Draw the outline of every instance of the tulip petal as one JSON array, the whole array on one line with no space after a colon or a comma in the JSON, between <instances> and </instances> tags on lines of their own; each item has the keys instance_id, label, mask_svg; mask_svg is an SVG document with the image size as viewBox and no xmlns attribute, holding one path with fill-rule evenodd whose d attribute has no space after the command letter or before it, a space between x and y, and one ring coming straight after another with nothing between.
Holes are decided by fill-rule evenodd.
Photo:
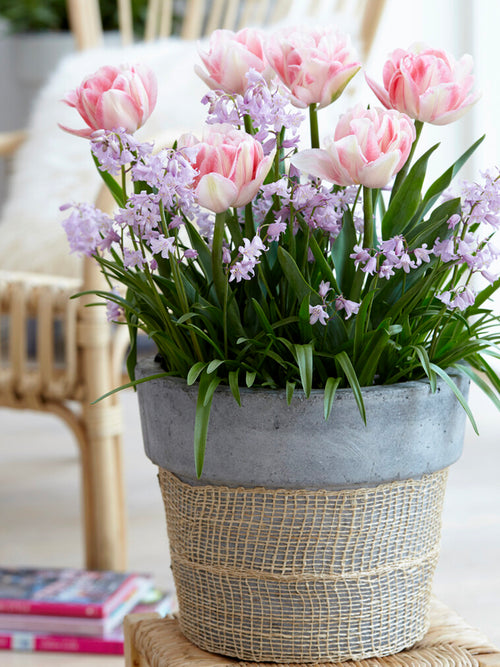
<instances>
[{"instance_id":1,"label":"tulip petal","mask_svg":"<svg viewBox=\"0 0 500 667\"><path fill-rule=\"evenodd\" d=\"M200 65L195 64L194 69L195 72L202 80L211 90L215 90L220 89L220 84L211 77L202 69Z\"/></svg>"},{"instance_id":2,"label":"tulip petal","mask_svg":"<svg viewBox=\"0 0 500 667\"><path fill-rule=\"evenodd\" d=\"M473 105L480 99L482 93L478 93L475 95L470 97L468 102L464 103L459 109L449 111L442 114L433 120L431 124L438 125L443 125L448 124L455 121L459 119L468 112Z\"/></svg>"},{"instance_id":3,"label":"tulip petal","mask_svg":"<svg viewBox=\"0 0 500 667\"><path fill-rule=\"evenodd\" d=\"M382 104L387 108L392 108L390 101L389 96L387 92L383 87L378 84L365 73L365 78L367 83Z\"/></svg>"},{"instance_id":4,"label":"tulip petal","mask_svg":"<svg viewBox=\"0 0 500 667\"><path fill-rule=\"evenodd\" d=\"M383 155L375 161L371 162L360 169L358 174L359 178L359 183L369 188L382 188L389 182L396 172L400 157L400 151L395 151Z\"/></svg>"},{"instance_id":5,"label":"tulip petal","mask_svg":"<svg viewBox=\"0 0 500 667\"><path fill-rule=\"evenodd\" d=\"M79 130L69 128L59 123L58 124L59 127L66 132L84 138L90 138L96 130L91 128L87 128Z\"/></svg>"},{"instance_id":6,"label":"tulip petal","mask_svg":"<svg viewBox=\"0 0 500 667\"><path fill-rule=\"evenodd\" d=\"M342 93L351 80L357 73L361 69L361 65L356 64L338 73L336 77L327 83L324 87L321 100L317 109L324 108L339 98Z\"/></svg>"},{"instance_id":7,"label":"tulip petal","mask_svg":"<svg viewBox=\"0 0 500 667\"><path fill-rule=\"evenodd\" d=\"M330 152L323 149L307 149L298 153L291 158L292 164L301 171L314 177L323 179L336 184L345 186L353 184L353 180L337 161L333 158Z\"/></svg>"},{"instance_id":8,"label":"tulip petal","mask_svg":"<svg viewBox=\"0 0 500 667\"><path fill-rule=\"evenodd\" d=\"M234 183L220 174L216 173L209 173L202 176L196 188L196 195L200 205L216 213L221 213L225 211L234 204L238 195L238 191Z\"/></svg>"},{"instance_id":9,"label":"tulip petal","mask_svg":"<svg viewBox=\"0 0 500 667\"><path fill-rule=\"evenodd\" d=\"M134 100L127 94L117 89L112 89L102 94L98 108L98 115L102 129L110 130L122 127L128 132L135 132L141 123L141 112Z\"/></svg>"},{"instance_id":10,"label":"tulip petal","mask_svg":"<svg viewBox=\"0 0 500 667\"><path fill-rule=\"evenodd\" d=\"M243 206L250 202L256 195L267 175L272 165L274 157L275 151L274 151L261 161L256 171L254 179L242 186L236 199L233 206L238 207Z\"/></svg>"}]
</instances>

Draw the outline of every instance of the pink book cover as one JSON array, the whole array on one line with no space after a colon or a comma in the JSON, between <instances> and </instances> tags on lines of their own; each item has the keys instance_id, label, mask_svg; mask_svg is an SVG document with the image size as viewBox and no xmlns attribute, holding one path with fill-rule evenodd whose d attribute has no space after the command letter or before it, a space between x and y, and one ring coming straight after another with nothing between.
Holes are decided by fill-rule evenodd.
<instances>
[{"instance_id":1,"label":"pink book cover","mask_svg":"<svg viewBox=\"0 0 500 667\"><path fill-rule=\"evenodd\" d=\"M17 651L40 652L90 653L122 655L124 651L124 644L122 636L103 638L77 637L50 635L37 635L23 632L15 633L7 633L0 631L0 649Z\"/></svg>"},{"instance_id":2,"label":"pink book cover","mask_svg":"<svg viewBox=\"0 0 500 667\"><path fill-rule=\"evenodd\" d=\"M36 652L96 653L94 654L122 655L124 651L124 641L122 627L105 637L91 637L39 634L24 632L7 632L0 629L0 650L6 650ZM162 617L176 609L175 594L161 592L153 588L133 609L131 613L142 613L155 611Z\"/></svg>"},{"instance_id":3,"label":"pink book cover","mask_svg":"<svg viewBox=\"0 0 500 667\"><path fill-rule=\"evenodd\" d=\"M144 575L106 571L101 572L71 569L0 568L0 613L27 614L99 618L104 618L112 613L144 579Z\"/></svg>"},{"instance_id":4,"label":"pink book cover","mask_svg":"<svg viewBox=\"0 0 500 667\"><path fill-rule=\"evenodd\" d=\"M138 587L130 591L126 598L108 615L104 617L90 617L34 614L6 613L0 613L0 630L12 632L23 632L41 634L98 637L103 637L114 631L122 622L125 615L133 610L139 602L147 596L152 588L152 582L148 579L138 580Z\"/></svg>"}]
</instances>

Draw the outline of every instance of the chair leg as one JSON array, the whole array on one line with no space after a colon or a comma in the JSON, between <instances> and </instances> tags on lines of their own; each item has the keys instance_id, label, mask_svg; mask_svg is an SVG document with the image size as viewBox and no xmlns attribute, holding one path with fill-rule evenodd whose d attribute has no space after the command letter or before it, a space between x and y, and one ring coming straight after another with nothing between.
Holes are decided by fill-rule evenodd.
<instances>
[{"instance_id":1,"label":"chair leg","mask_svg":"<svg viewBox=\"0 0 500 667\"><path fill-rule=\"evenodd\" d=\"M115 394L92 405L94 401L113 389L112 345L111 330L103 308L86 308L86 304L92 303L94 298L88 294L81 298L81 307L77 334L85 391L82 403L82 418L85 434L85 443L82 449L82 461L87 567L95 569L108 569L121 570L126 568L125 519L121 446L122 423L119 399ZM87 257L84 262L83 283L88 291L107 289L107 285L96 262Z\"/></svg>"},{"instance_id":2,"label":"chair leg","mask_svg":"<svg viewBox=\"0 0 500 667\"><path fill-rule=\"evenodd\" d=\"M106 406L105 402L92 406L84 406L83 413L86 437L81 452L81 460L86 556L86 566L90 569L99 569L124 570L126 566L126 544L121 433L115 431L120 431L119 404L115 402Z\"/></svg>"}]
</instances>

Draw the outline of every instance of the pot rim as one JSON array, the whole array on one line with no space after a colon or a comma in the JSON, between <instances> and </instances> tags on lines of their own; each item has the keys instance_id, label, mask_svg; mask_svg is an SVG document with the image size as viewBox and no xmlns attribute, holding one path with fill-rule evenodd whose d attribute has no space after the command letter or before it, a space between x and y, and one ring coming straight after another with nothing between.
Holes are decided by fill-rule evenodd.
<instances>
[{"instance_id":1,"label":"pot rim","mask_svg":"<svg viewBox=\"0 0 500 667\"><path fill-rule=\"evenodd\" d=\"M409 380L388 384L379 384L360 386L364 399L365 393L370 394L404 391L415 389L430 388L430 382L428 378ZM254 386L250 387L239 385L239 392L243 395L250 395L267 392L269 396L278 396L282 397L286 395L286 388L277 389L263 386ZM142 379L147 377L147 373L141 374L144 369L152 370L156 373L161 370L161 365L152 357L145 357L137 362L136 369L136 376ZM187 384L186 378L172 375L158 378L151 381L165 381L182 386L188 391L196 392L199 383ZM353 391L351 387L343 387L336 390L335 398L351 395ZM224 393L232 396L232 392L229 386L225 384L219 384L215 391L220 394ZM324 388L316 388L312 387L310 396L324 397ZM448 369L448 374L452 379L463 377L462 373L456 369ZM306 398L302 386L297 386L294 391L294 397L299 396ZM437 377L437 393L443 385L448 386L441 377Z\"/></svg>"}]
</instances>

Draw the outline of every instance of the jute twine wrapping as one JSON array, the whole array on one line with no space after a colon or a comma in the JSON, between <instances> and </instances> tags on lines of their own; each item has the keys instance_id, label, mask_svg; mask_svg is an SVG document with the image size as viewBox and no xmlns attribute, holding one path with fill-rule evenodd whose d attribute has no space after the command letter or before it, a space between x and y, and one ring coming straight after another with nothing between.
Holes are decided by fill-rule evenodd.
<instances>
[{"instance_id":1,"label":"jute twine wrapping","mask_svg":"<svg viewBox=\"0 0 500 667\"><path fill-rule=\"evenodd\" d=\"M446 469L418 479L389 483L372 488L332 491L249 489L214 486L189 486L167 471L160 469L159 478L165 505L173 571L179 603L179 625L185 637L204 650L251 661L291 663L336 662L393 654L413 645L427 631L432 579L438 556L443 498L447 475Z\"/></svg>"}]
</instances>

